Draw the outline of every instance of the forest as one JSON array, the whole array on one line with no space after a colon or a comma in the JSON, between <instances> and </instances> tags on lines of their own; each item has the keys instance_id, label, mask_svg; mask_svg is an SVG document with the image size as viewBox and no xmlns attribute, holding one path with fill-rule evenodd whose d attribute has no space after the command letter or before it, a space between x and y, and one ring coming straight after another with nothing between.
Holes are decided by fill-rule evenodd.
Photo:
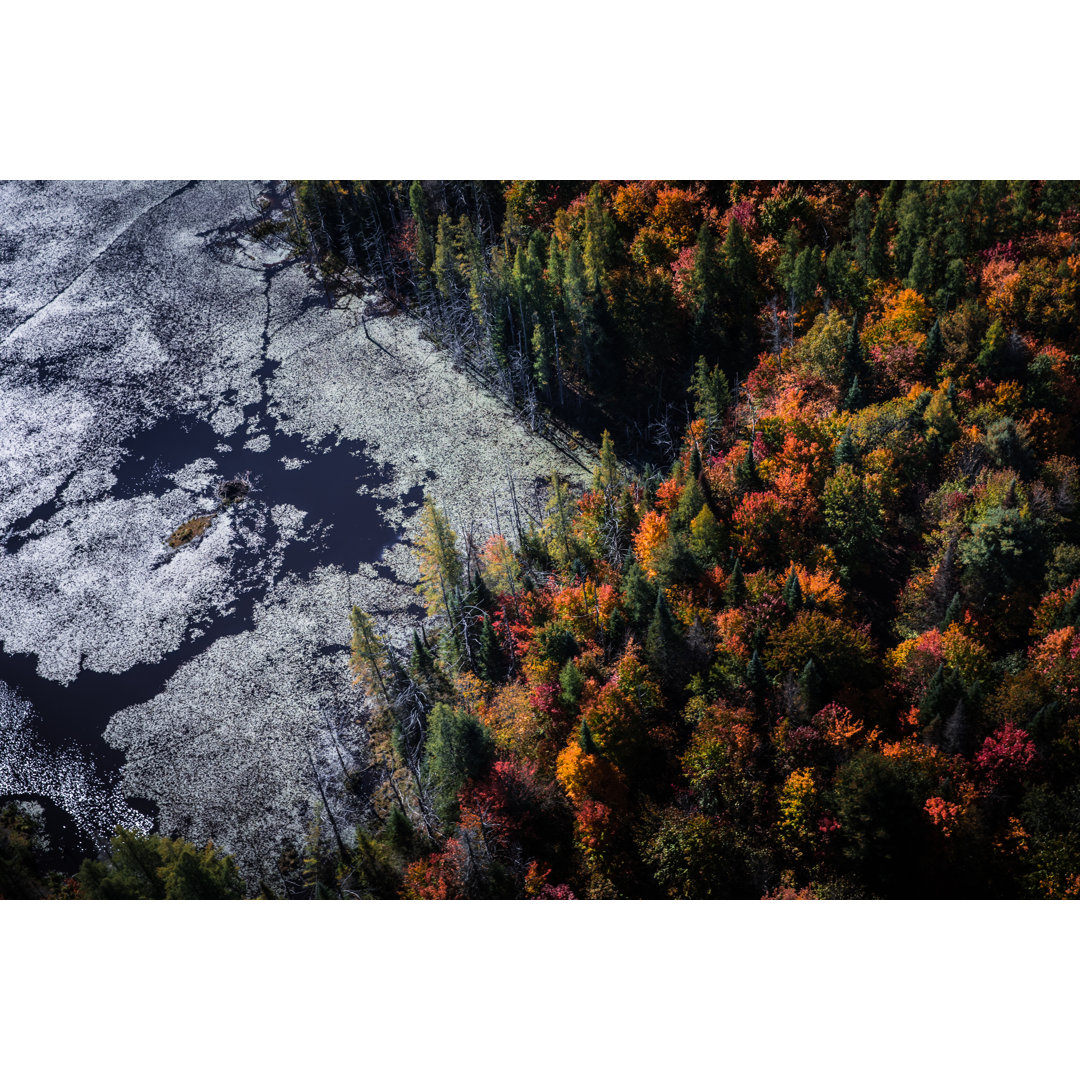
<instances>
[{"instance_id":1,"label":"forest","mask_svg":"<svg viewBox=\"0 0 1080 1080\"><path fill-rule=\"evenodd\" d=\"M315 815L306 845L282 850L282 887L241 880L227 853L166 837L118 832L110 855L61 880L34 867L31 820L9 807L0 818L0 894L70 898L678 899L1077 898L1080 887L1080 183L1009 181L695 182L293 181L282 205L267 208L256 232L285 237L330 293L366 296L368 318L410 318L532 429L571 446L600 446L591 483L581 488L553 473L543 522L515 513L493 537L460 536L441 506L426 500L416 555L426 615L404 653L389 643L369 611L352 610L351 670L367 694L367 766L354 778L365 807L356 822Z\"/></svg>"}]
</instances>

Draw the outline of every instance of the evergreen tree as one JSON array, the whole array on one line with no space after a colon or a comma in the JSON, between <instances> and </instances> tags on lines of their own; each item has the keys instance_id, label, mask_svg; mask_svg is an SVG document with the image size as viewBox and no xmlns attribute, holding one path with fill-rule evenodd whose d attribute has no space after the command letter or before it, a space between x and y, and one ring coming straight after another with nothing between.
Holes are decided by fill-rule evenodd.
<instances>
[{"instance_id":1,"label":"evergreen tree","mask_svg":"<svg viewBox=\"0 0 1080 1080\"><path fill-rule=\"evenodd\" d=\"M717 302L717 277L718 263L713 234L707 223L703 222L698 231L694 254L694 261L690 281L691 293L694 299L693 306L693 317L695 330L700 339L703 337Z\"/></svg>"},{"instance_id":2,"label":"evergreen tree","mask_svg":"<svg viewBox=\"0 0 1080 1080\"><path fill-rule=\"evenodd\" d=\"M741 462L736 466L735 473L736 482L743 492L760 490L761 483L753 453L752 443L748 443L745 455Z\"/></svg>"},{"instance_id":3,"label":"evergreen tree","mask_svg":"<svg viewBox=\"0 0 1080 1080\"><path fill-rule=\"evenodd\" d=\"M652 618L646 635L645 654L651 669L662 677L667 677L677 656L677 651L681 636L666 599L663 589L658 590Z\"/></svg>"},{"instance_id":4,"label":"evergreen tree","mask_svg":"<svg viewBox=\"0 0 1080 1080\"><path fill-rule=\"evenodd\" d=\"M434 792L436 811L443 822L452 822L457 816L457 793L467 780L476 780L486 774L495 758L495 746L488 729L472 715L462 710L457 710L443 703L434 705L429 720L429 733L425 744L423 776Z\"/></svg>"},{"instance_id":5,"label":"evergreen tree","mask_svg":"<svg viewBox=\"0 0 1080 1080\"><path fill-rule=\"evenodd\" d=\"M586 754L595 755L599 755L600 751L593 737L587 722L583 719L579 729L578 742L580 747Z\"/></svg>"},{"instance_id":6,"label":"evergreen tree","mask_svg":"<svg viewBox=\"0 0 1080 1080\"><path fill-rule=\"evenodd\" d=\"M843 404L844 411L851 412L856 412L863 408L865 403L864 395L859 383L859 377L856 375L851 384L850 388L844 397Z\"/></svg>"},{"instance_id":7,"label":"evergreen tree","mask_svg":"<svg viewBox=\"0 0 1080 1080\"><path fill-rule=\"evenodd\" d=\"M741 297L748 297L755 280L755 261L750 242L738 220L733 217L729 225L721 251L721 256L727 288L728 298Z\"/></svg>"},{"instance_id":8,"label":"evergreen tree","mask_svg":"<svg viewBox=\"0 0 1080 1080\"><path fill-rule=\"evenodd\" d=\"M563 703L569 707L576 705L585 686L585 680L580 670L573 660L569 659L564 664L561 670L559 679L561 691L560 697Z\"/></svg>"},{"instance_id":9,"label":"evergreen tree","mask_svg":"<svg viewBox=\"0 0 1080 1080\"><path fill-rule=\"evenodd\" d=\"M933 374L937 372L944 357L944 346L941 332L940 319L935 319L927 336L926 349L926 361L928 370Z\"/></svg>"},{"instance_id":10,"label":"evergreen tree","mask_svg":"<svg viewBox=\"0 0 1080 1080\"><path fill-rule=\"evenodd\" d=\"M350 667L362 682L369 693L379 695L387 707L391 706L393 678L390 652L375 626L374 619L357 606L349 613L352 630Z\"/></svg>"},{"instance_id":11,"label":"evergreen tree","mask_svg":"<svg viewBox=\"0 0 1080 1080\"><path fill-rule=\"evenodd\" d=\"M896 218L896 208L903 185L903 181L892 181L879 201L873 227L870 234L869 257L869 271L871 276L881 279L888 277L890 272L888 248L890 232Z\"/></svg>"},{"instance_id":12,"label":"evergreen tree","mask_svg":"<svg viewBox=\"0 0 1080 1080\"><path fill-rule=\"evenodd\" d=\"M551 477L551 495L548 501L547 508L549 514L548 527L553 543L552 555L556 562L568 566L576 557L577 550L572 531L571 516L572 508L569 487L554 470Z\"/></svg>"},{"instance_id":13,"label":"evergreen tree","mask_svg":"<svg viewBox=\"0 0 1080 1080\"><path fill-rule=\"evenodd\" d=\"M433 269L437 291L444 301L450 301L454 296L458 288L457 271L453 237L454 230L449 215L443 214L438 217Z\"/></svg>"},{"instance_id":14,"label":"evergreen tree","mask_svg":"<svg viewBox=\"0 0 1080 1080\"><path fill-rule=\"evenodd\" d=\"M434 672L434 658L428 648L422 641L415 628L412 634L409 668L410 674L417 678L429 678Z\"/></svg>"},{"instance_id":15,"label":"evergreen tree","mask_svg":"<svg viewBox=\"0 0 1080 1080\"><path fill-rule=\"evenodd\" d=\"M924 295L928 295L933 283L932 276L933 272L929 242L925 236L918 241L912 260L910 269L905 282L906 286Z\"/></svg>"},{"instance_id":16,"label":"evergreen tree","mask_svg":"<svg viewBox=\"0 0 1080 1080\"><path fill-rule=\"evenodd\" d=\"M620 486L618 464L614 449L613 441L609 431L605 429L602 435L602 439L599 464L593 475L593 491L607 491L613 494L617 493Z\"/></svg>"},{"instance_id":17,"label":"evergreen tree","mask_svg":"<svg viewBox=\"0 0 1080 1080\"><path fill-rule=\"evenodd\" d=\"M841 377L841 394L850 393L851 387L866 370L866 363L858 333L857 321L853 321L849 331L845 346Z\"/></svg>"},{"instance_id":18,"label":"evergreen tree","mask_svg":"<svg viewBox=\"0 0 1080 1080\"><path fill-rule=\"evenodd\" d=\"M747 686L756 695L762 694L768 685L768 680L766 671L757 649L755 649L747 666L746 675Z\"/></svg>"},{"instance_id":19,"label":"evergreen tree","mask_svg":"<svg viewBox=\"0 0 1080 1080\"><path fill-rule=\"evenodd\" d=\"M781 593L789 612L793 615L803 607L803 594L799 578L793 565Z\"/></svg>"},{"instance_id":20,"label":"evergreen tree","mask_svg":"<svg viewBox=\"0 0 1080 1080\"><path fill-rule=\"evenodd\" d=\"M741 559L736 556L730 577L725 587L724 596L724 603L727 608L739 607L744 603L747 593L741 566Z\"/></svg>"},{"instance_id":21,"label":"evergreen tree","mask_svg":"<svg viewBox=\"0 0 1080 1080\"><path fill-rule=\"evenodd\" d=\"M963 613L963 607L961 601L959 592L954 592L939 626L942 631L946 631L951 624L961 622Z\"/></svg>"},{"instance_id":22,"label":"evergreen tree","mask_svg":"<svg viewBox=\"0 0 1080 1080\"><path fill-rule=\"evenodd\" d=\"M420 281L426 288L427 274L434 260L434 247L431 238L426 196L420 181L413 181L409 191L409 202L416 229L416 257L420 272Z\"/></svg>"},{"instance_id":23,"label":"evergreen tree","mask_svg":"<svg viewBox=\"0 0 1080 1080\"><path fill-rule=\"evenodd\" d=\"M622 598L627 617L633 627L643 628L654 606L655 593L639 563L635 560L629 563L622 579Z\"/></svg>"},{"instance_id":24,"label":"evergreen tree","mask_svg":"<svg viewBox=\"0 0 1080 1080\"><path fill-rule=\"evenodd\" d=\"M812 656L807 661L802 670L797 681L797 686L801 705L807 717L813 716L822 705L821 697L823 682L820 670Z\"/></svg>"},{"instance_id":25,"label":"evergreen tree","mask_svg":"<svg viewBox=\"0 0 1080 1080\"><path fill-rule=\"evenodd\" d=\"M694 402L695 416L706 421L706 439L710 449L718 439L722 422L732 400L727 379L719 366L714 366L710 369L704 356L699 356L695 367L695 371L690 387Z\"/></svg>"},{"instance_id":26,"label":"evergreen tree","mask_svg":"<svg viewBox=\"0 0 1080 1080\"><path fill-rule=\"evenodd\" d=\"M480 571L475 570L468 601L470 606L480 608L487 612L491 610L494 604L494 599Z\"/></svg>"},{"instance_id":27,"label":"evergreen tree","mask_svg":"<svg viewBox=\"0 0 1080 1080\"><path fill-rule=\"evenodd\" d=\"M489 615L485 613L479 636L477 648L477 664L478 674L488 682L498 682L504 675L504 662L502 652Z\"/></svg>"},{"instance_id":28,"label":"evergreen tree","mask_svg":"<svg viewBox=\"0 0 1080 1080\"><path fill-rule=\"evenodd\" d=\"M848 465L854 467L858 465L859 457L851 432L851 425L847 424L841 437L838 442L834 454L834 466Z\"/></svg>"}]
</instances>

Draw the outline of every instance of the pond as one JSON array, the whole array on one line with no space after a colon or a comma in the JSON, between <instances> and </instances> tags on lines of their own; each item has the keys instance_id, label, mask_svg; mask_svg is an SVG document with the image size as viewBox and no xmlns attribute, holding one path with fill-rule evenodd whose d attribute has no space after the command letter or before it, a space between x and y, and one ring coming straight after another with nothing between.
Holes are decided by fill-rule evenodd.
<instances>
[{"instance_id":1,"label":"pond","mask_svg":"<svg viewBox=\"0 0 1080 1080\"><path fill-rule=\"evenodd\" d=\"M408 317L380 318L359 329L357 301L333 299L282 246L250 239L261 194L280 204L281 184L164 182L145 184L2 184L0 191L0 797L34 801L43 808L54 867L71 871L84 854L101 850L117 824L175 833L230 849L249 876L271 875L282 842L301 843L317 809L352 823L362 811L345 777L364 759L363 702L347 671L348 614L355 603L374 613L383 632L400 645L421 618L410 546L425 495L447 510L457 531L483 541L508 514L507 476L530 513L539 514L551 469L580 479L581 467L529 433L431 346ZM218 489L235 478L250 485L246 495L223 506ZM168 545L176 529L200 521L188 543Z\"/></svg>"}]
</instances>

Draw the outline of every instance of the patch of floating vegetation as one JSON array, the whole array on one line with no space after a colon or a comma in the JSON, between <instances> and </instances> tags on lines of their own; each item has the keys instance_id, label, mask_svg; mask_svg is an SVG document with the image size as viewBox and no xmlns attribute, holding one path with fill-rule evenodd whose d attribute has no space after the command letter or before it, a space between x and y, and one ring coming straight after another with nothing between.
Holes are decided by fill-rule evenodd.
<instances>
[{"instance_id":1,"label":"patch of floating vegetation","mask_svg":"<svg viewBox=\"0 0 1080 1080\"><path fill-rule=\"evenodd\" d=\"M246 475L242 477L235 477L231 480L221 482L218 487L218 497L222 500L222 505L226 508L243 499L250 493L251 487L250 476Z\"/></svg>"},{"instance_id":2,"label":"patch of floating vegetation","mask_svg":"<svg viewBox=\"0 0 1080 1080\"><path fill-rule=\"evenodd\" d=\"M175 529L166 542L171 548L176 549L191 542L200 537L208 530L216 514L195 516Z\"/></svg>"},{"instance_id":3,"label":"patch of floating vegetation","mask_svg":"<svg viewBox=\"0 0 1080 1080\"><path fill-rule=\"evenodd\" d=\"M180 525L171 533L166 542L170 548L176 549L192 542L206 533L219 511L208 514L197 515ZM245 476L222 482L218 485L217 494L223 509L227 509L247 497L251 489L250 476Z\"/></svg>"}]
</instances>

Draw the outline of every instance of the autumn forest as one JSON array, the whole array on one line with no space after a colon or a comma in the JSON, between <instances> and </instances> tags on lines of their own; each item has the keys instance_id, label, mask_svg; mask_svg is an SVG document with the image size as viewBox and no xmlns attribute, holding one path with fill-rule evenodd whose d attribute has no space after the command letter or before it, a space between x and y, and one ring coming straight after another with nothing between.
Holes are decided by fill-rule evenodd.
<instances>
[{"instance_id":1,"label":"autumn forest","mask_svg":"<svg viewBox=\"0 0 1080 1080\"><path fill-rule=\"evenodd\" d=\"M403 899L770 899L1077 898L1080 890L1080 183L1027 181L679 182L294 181L254 228L285 240L329 294L367 297L367 319L418 319L426 336L569 463L550 476L542 515L512 491L497 534L474 535L432 498L424 501L414 553L426 616L393 639L372 610L352 609L351 673L365 693L366 764L351 777L362 811L353 822L317 815L306 845L281 852L289 887L241 880L226 854L165 837L117 833L112 854L62 881L36 875L19 815L0 818L1 891L88 897L236 896Z\"/></svg>"}]
</instances>

